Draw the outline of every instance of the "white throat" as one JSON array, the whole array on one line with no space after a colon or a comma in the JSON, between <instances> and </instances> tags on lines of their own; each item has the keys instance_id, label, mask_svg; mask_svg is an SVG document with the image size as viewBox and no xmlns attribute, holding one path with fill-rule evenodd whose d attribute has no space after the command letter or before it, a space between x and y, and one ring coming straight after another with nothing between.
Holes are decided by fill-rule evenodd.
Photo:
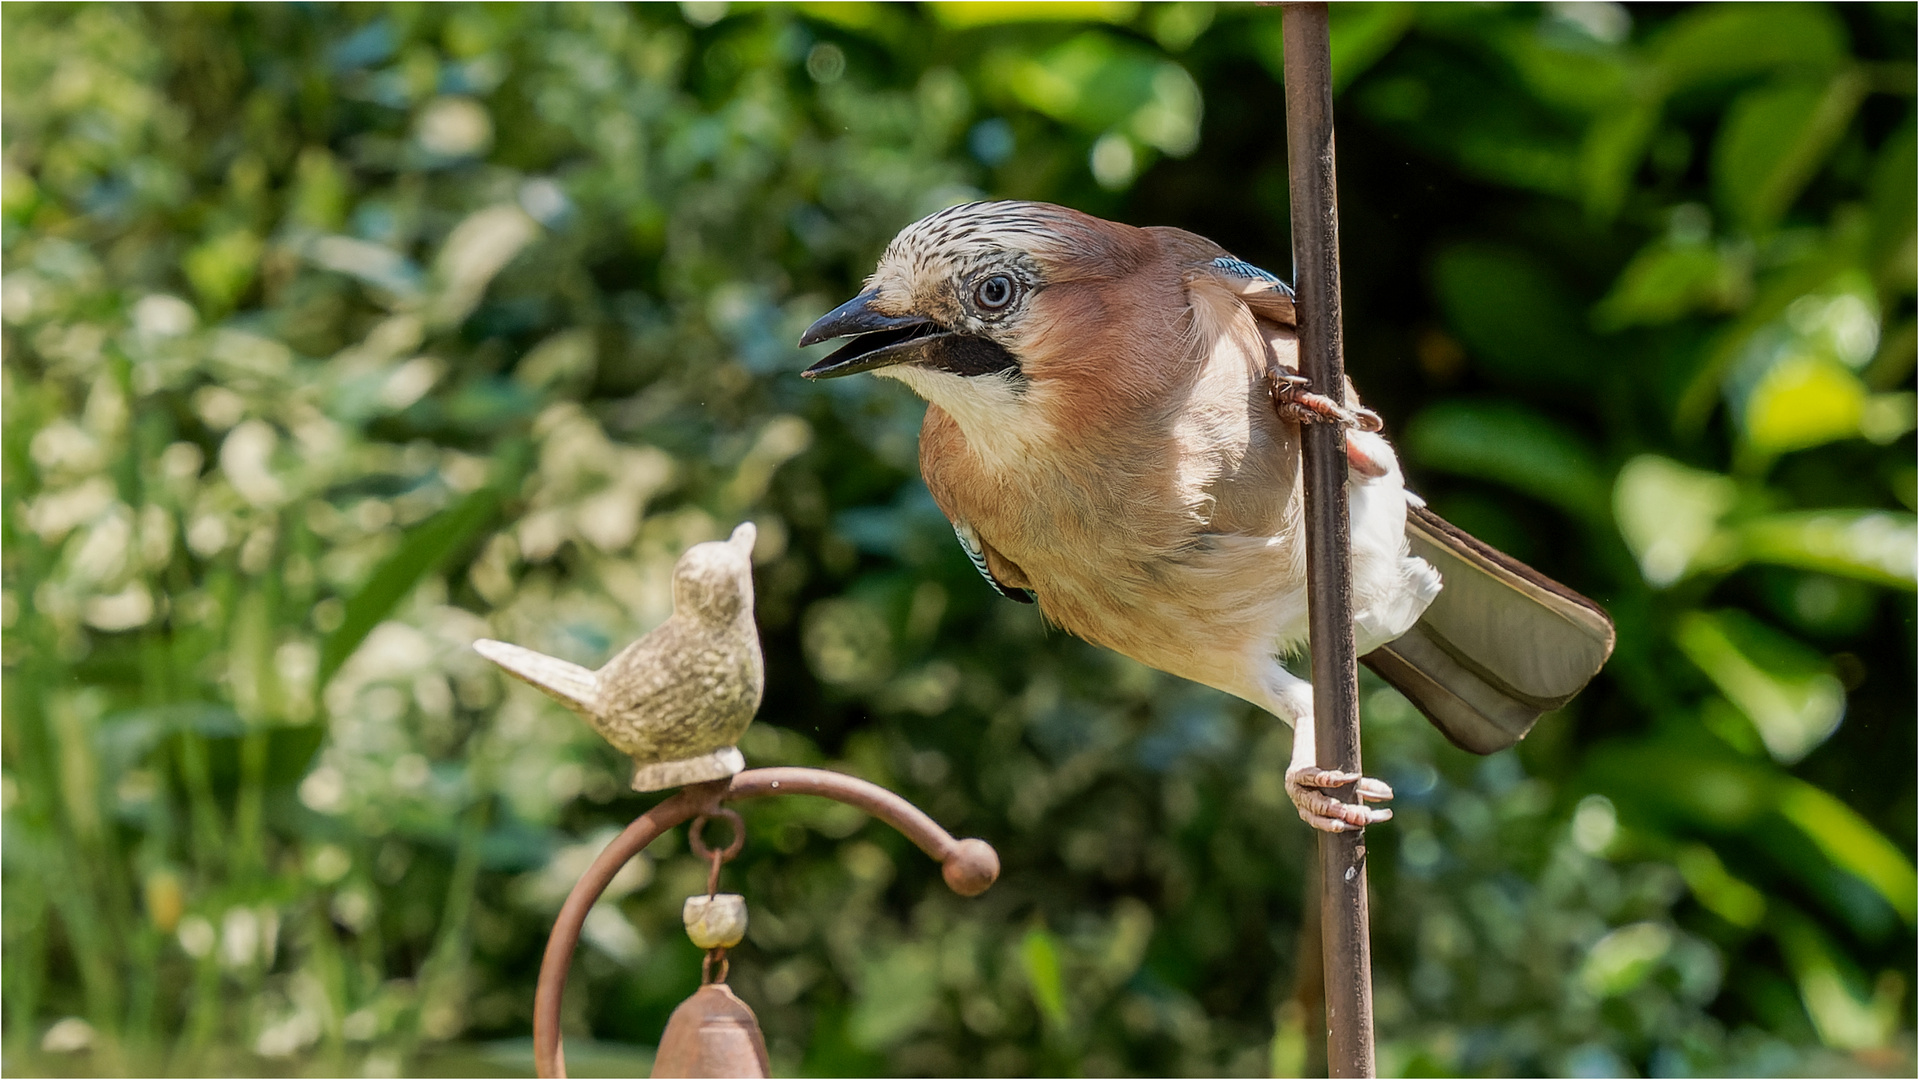
<instances>
[{"instance_id":1,"label":"white throat","mask_svg":"<svg viewBox=\"0 0 1919 1080\"><path fill-rule=\"evenodd\" d=\"M966 376L914 365L900 365L879 369L874 373L899 380L931 403L948 413L960 427L970 449L979 456L983 465L996 471L1013 465L1037 451L1050 434L1050 427L1035 397L1041 391L1031 383L1010 373Z\"/></svg>"}]
</instances>

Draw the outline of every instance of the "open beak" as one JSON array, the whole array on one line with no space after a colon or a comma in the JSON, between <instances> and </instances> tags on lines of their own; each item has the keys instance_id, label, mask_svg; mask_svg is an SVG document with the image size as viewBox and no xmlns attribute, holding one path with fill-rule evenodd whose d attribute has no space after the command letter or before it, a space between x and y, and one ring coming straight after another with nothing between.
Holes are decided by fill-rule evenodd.
<instances>
[{"instance_id":1,"label":"open beak","mask_svg":"<svg viewBox=\"0 0 1919 1080\"><path fill-rule=\"evenodd\" d=\"M851 341L802 373L803 377L811 379L838 377L916 360L922 356L921 346L927 338L949 334L944 328L926 319L915 316L890 316L872 309L877 293L869 292L856 297L823 316L802 335L798 345L805 347L830 339L852 337Z\"/></svg>"},{"instance_id":2,"label":"open beak","mask_svg":"<svg viewBox=\"0 0 1919 1080\"><path fill-rule=\"evenodd\" d=\"M886 315L871 308L877 294L868 291L823 316L804 333L798 343L803 347L834 338L849 337L853 340L800 374L807 379L831 378L903 364L913 364L962 376L1020 373L1019 360L999 344L984 337L956 332L923 317Z\"/></svg>"}]
</instances>

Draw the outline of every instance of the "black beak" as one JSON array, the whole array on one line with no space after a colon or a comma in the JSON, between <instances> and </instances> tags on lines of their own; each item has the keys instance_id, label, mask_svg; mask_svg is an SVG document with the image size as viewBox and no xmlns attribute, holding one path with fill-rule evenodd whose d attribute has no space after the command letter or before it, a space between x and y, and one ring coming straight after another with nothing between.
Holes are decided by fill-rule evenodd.
<instances>
[{"instance_id":1,"label":"black beak","mask_svg":"<svg viewBox=\"0 0 1919 1080\"><path fill-rule=\"evenodd\" d=\"M868 292L849 301L820 318L802 335L799 344L803 347L834 338L853 337L850 342L800 374L807 379L832 378L911 362L962 376L1019 373L1019 361L1003 347L983 337L953 332L938 323L916 316L889 316L871 309L877 294Z\"/></svg>"},{"instance_id":2,"label":"black beak","mask_svg":"<svg viewBox=\"0 0 1919 1080\"><path fill-rule=\"evenodd\" d=\"M877 292L868 292L857 296L824 315L808 328L799 340L800 348L836 338L926 324L928 320L915 316L889 316L873 310L871 306L877 298Z\"/></svg>"},{"instance_id":3,"label":"black beak","mask_svg":"<svg viewBox=\"0 0 1919 1080\"><path fill-rule=\"evenodd\" d=\"M802 376L811 379L837 377L910 361L918 357L917 344L925 338L946 332L943 327L918 316L889 316L871 308L877 294L869 291L850 300L820 318L800 337L799 346L804 347L835 338L852 337L852 341L803 372Z\"/></svg>"}]
</instances>

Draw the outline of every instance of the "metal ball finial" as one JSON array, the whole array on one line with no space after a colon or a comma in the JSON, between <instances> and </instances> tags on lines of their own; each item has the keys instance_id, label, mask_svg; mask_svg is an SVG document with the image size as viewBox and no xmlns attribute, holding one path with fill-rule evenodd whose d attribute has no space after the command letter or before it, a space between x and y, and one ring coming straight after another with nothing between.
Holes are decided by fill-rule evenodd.
<instances>
[{"instance_id":1,"label":"metal ball finial","mask_svg":"<svg viewBox=\"0 0 1919 1080\"><path fill-rule=\"evenodd\" d=\"M1000 863L996 851L985 841L973 837L958 841L943 861L942 876L949 887L957 894L967 897L977 896L985 892L996 880L1000 871Z\"/></svg>"}]
</instances>

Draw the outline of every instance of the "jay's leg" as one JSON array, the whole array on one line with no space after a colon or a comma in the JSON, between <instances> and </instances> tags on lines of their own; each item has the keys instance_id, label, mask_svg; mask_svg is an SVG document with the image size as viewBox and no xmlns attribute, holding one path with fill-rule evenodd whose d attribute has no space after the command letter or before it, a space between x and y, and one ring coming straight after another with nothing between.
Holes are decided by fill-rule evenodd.
<instances>
[{"instance_id":1,"label":"jay's leg","mask_svg":"<svg viewBox=\"0 0 1919 1080\"><path fill-rule=\"evenodd\" d=\"M1392 809L1368 807L1364 803L1389 800L1394 796L1391 789L1383 780L1317 768L1315 761L1313 718L1309 716L1296 722L1292 758L1285 780L1286 790L1304 821L1318 830L1337 833L1387 821L1393 817ZM1356 780L1361 802L1351 804L1340 801L1322 789L1352 783Z\"/></svg>"},{"instance_id":2,"label":"jay's leg","mask_svg":"<svg viewBox=\"0 0 1919 1080\"><path fill-rule=\"evenodd\" d=\"M1379 779L1317 768L1310 684L1274 662L1268 677L1269 693L1268 706L1279 716L1295 716L1292 756L1285 777L1285 787L1302 820L1322 831L1343 832L1392 819L1392 810L1367 806L1363 803L1385 801L1394 797L1391 788ZM1356 782L1361 802L1352 804L1343 803L1322 789Z\"/></svg>"},{"instance_id":3,"label":"jay's leg","mask_svg":"<svg viewBox=\"0 0 1919 1080\"><path fill-rule=\"evenodd\" d=\"M1308 391L1308 381L1304 376L1277 367L1270 370L1271 394L1275 409L1282 418L1298 424L1327 423L1356 427L1363 431L1374 432L1381 430L1383 424L1377 414L1361 406L1350 407L1327 396Z\"/></svg>"}]
</instances>

